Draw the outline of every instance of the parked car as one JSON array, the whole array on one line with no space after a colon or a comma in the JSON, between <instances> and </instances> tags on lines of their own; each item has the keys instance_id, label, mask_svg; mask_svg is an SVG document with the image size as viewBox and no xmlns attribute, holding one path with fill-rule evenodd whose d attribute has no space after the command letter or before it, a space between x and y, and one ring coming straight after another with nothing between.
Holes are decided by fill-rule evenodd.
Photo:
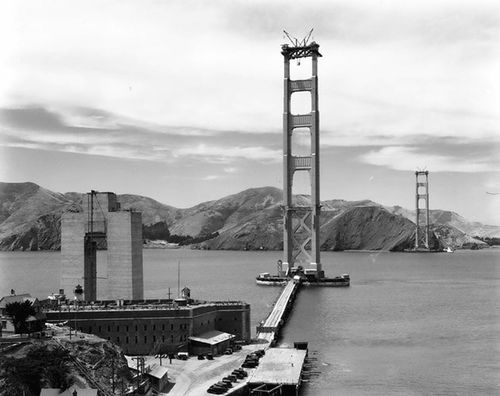
<instances>
[{"instance_id":1,"label":"parked car","mask_svg":"<svg viewBox=\"0 0 500 396\"><path fill-rule=\"evenodd\" d=\"M238 378L233 374L226 376L233 382L237 382Z\"/></svg>"},{"instance_id":2,"label":"parked car","mask_svg":"<svg viewBox=\"0 0 500 396\"><path fill-rule=\"evenodd\" d=\"M258 364L258 362L252 361L245 361L242 365L241 367L246 368L255 368Z\"/></svg>"},{"instance_id":3,"label":"parked car","mask_svg":"<svg viewBox=\"0 0 500 396\"><path fill-rule=\"evenodd\" d=\"M227 355L229 355L233 353L233 350L230 348L228 348L224 353Z\"/></svg>"},{"instance_id":4,"label":"parked car","mask_svg":"<svg viewBox=\"0 0 500 396\"><path fill-rule=\"evenodd\" d=\"M232 382L228 379L223 378L221 381L222 382L226 385L227 388L231 388L233 387Z\"/></svg>"},{"instance_id":5,"label":"parked car","mask_svg":"<svg viewBox=\"0 0 500 396\"><path fill-rule=\"evenodd\" d=\"M233 372L237 372L241 373L244 377L247 377L248 375L248 373L246 372L247 371L241 368L239 368L234 370L233 371Z\"/></svg>"},{"instance_id":6,"label":"parked car","mask_svg":"<svg viewBox=\"0 0 500 396\"><path fill-rule=\"evenodd\" d=\"M217 394L223 394L227 392L227 388L218 386L214 384L215 385L210 386L207 390L208 393Z\"/></svg>"},{"instance_id":7,"label":"parked car","mask_svg":"<svg viewBox=\"0 0 500 396\"><path fill-rule=\"evenodd\" d=\"M213 360L214 358L212 353L207 353L206 356L207 360Z\"/></svg>"},{"instance_id":8,"label":"parked car","mask_svg":"<svg viewBox=\"0 0 500 396\"><path fill-rule=\"evenodd\" d=\"M236 376L239 379L243 379L245 377L241 372L234 370L232 373L232 375Z\"/></svg>"},{"instance_id":9,"label":"parked car","mask_svg":"<svg viewBox=\"0 0 500 396\"><path fill-rule=\"evenodd\" d=\"M254 352L256 354L260 357L264 356L265 354L265 350L263 349L261 349Z\"/></svg>"}]
</instances>

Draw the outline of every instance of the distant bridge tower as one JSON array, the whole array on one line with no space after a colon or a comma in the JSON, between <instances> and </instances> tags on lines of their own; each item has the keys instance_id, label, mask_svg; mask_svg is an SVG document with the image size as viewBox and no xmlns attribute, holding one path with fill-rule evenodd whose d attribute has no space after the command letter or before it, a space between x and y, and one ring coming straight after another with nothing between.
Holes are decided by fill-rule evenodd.
<instances>
[{"instance_id":1,"label":"distant bridge tower","mask_svg":"<svg viewBox=\"0 0 500 396\"><path fill-rule=\"evenodd\" d=\"M283 149L284 187L284 256L282 270L282 274L287 274L292 267L299 263L303 265L309 263L308 267L312 270L316 270L316 276L321 279L324 275L320 260L320 177L319 136L318 86L317 65L317 58L322 56L319 52L319 46L316 42L307 43L308 38L300 42L296 39L292 42L292 46L282 45L282 54L284 58L284 98L283 131L284 142ZM296 206L292 199L293 176L296 171L308 171L310 176L311 194L311 206ZM310 156L296 156L292 151L292 143L293 133L295 128L308 128L310 133ZM290 80L290 60L303 58L312 57L312 77L304 80ZM311 92L311 112L306 114L291 114L291 97L294 92Z\"/></svg>"},{"instance_id":2,"label":"distant bridge tower","mask_svg":"<svg viewBox=\"0 0 500 396\"><path fill-rule=\"evenodd\" d=\"M429 242L429 201L428 178L428 171L415 171L416 179L416 227L415 250L430 249ZM421 233L422 229L425 229L424 233ZM420 206L423 201L424 205Z\"/></svg>"}]
</instances>

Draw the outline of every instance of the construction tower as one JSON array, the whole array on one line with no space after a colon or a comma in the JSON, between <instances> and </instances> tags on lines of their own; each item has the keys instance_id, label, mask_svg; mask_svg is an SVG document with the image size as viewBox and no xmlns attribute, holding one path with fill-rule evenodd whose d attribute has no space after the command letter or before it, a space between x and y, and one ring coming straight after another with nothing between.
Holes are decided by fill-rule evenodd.
<instances>
[{"instance_id":1,"label":"construction tower","mask_svg":"<svg viewBox=\"0 0 500 396\"><path fill-rule=\"evenodd\" d=\"M66 291L72 290L75 286L83 281L83 292L85 301L95 301L99 299L110 299L143 300L142 214L133 210L122 210L115 194L111 192L103 192L91 191L81 200L85 203L81 208L73 207L63 214L61 220L61 287ZM106 258L107 268L107 287L97 290L97 250L107 250Z\"/></svg>"},{"instance_id":2,"label":"construction tower","mask_svg":"<svg viewBox=\"0 0 500 396\"><path fill-rule=\"evenodd\" d=\"M430 250L429 239L429 201L428 178L428 171L415 171L416 181L416 227L415 246L415 250ZM422 208L420 203L424 203Z\"/></svg>"},{"instance_id":3,"label":"construction tower","mask_svg":"<svg viewBox=\"0 0 500 396\"><path fill-rule=\"evenodd\" d=\"M312 41L309 45L306 39L299 43L297 39L290 45L282 45L281 52L284 57L284 82L283 143L284 195L283 215L284 225L284 256L281 275L289 274L291 268L299 265L306 266L310 273L315 273L317 278L324 278L320 260L320 181L319 132L318 86L317 63L318 57L322 56L319 52L319 45ZM308 171L310 176L311 196L310 206L300 206L293 202L293 176L296 171ZM304 156L299 156L292 152L292 139L296 128L308 128L310 135L310 155ZM300 80L290 80L290 60L310 57L312 61L312 74L311 78ZM293 93L306 91L311 93L311 111L306 114L291 114L291 98Z\"/></svg>"}]
</instances>

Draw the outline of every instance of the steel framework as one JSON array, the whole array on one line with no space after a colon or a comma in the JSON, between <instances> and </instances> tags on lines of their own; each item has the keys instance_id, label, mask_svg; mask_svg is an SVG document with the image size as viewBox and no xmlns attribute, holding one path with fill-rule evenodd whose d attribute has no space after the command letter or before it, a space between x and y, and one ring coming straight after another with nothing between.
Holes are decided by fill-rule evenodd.
<instances>
[{"instance_id":1,"label":"steel framework","mask_svg":"<svg viewBox=\"0 0 500 396\"><path fill-rule=\"evenodd\" d=\"M284 199L283 211L284 229L284 258L282 268L282 274L289 274L290 269L297 264L308 265L309 269L316 272L316 276L321 279L324 275L320 260L320 214L321 210L319 193L320 187L319 123L317 59L322 56L319 52L319 45L314 42L307 44L307 39L299 44L296 40L295 45L283 45L281 53L284 57L284 86L283 141ZM297 206L293 201L293 176L296 171L306 171L310 174L311 197L310 206ZM295 128L308 128L310 133L310 156L295 156L292 150L293 133ZM312 57L312 78L301 80L290 80L290 60ZM311 93L311 111L306 114L291 114L291 98L293 93L306 91Z\"/></svg>"},{"instance_id":2,"label":"steel framework","mask_svg":"<svg viewBox=\"0 0 500 396\"><path fill-rule=\"evenodd\" d=\"M415 171L416 181L416 223L415 250L430 250L429 241L429 206L428 171ZM421 207L422 200L425 204ZM426 231L421 232L422 228Z\"/></svg>"}]
</instances>

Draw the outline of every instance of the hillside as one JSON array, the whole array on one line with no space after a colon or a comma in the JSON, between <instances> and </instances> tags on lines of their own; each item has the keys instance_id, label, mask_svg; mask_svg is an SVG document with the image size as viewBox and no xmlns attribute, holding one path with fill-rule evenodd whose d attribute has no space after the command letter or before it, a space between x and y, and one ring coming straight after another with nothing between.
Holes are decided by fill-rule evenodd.
<instances>
[{"instance_id":1,"label":"hillside","mask_svg":"<svg viewBox=\"0 0 500 396\"><path fill-rule=\"evenodd\" d=\"M52 192L33 183L0 183L0 250L35 250L58 249L60 245L60 217L64 210L71 205L72 201L62 194Z\"/></svg>"},{"instance_id":2,"label":"hillside","mask_svg":"<svg viewBox=\"0 0 500 396\"><path fill-rule=\"evenodd\" d=\"M482 224L482 223L469 221L460 215L452 211L440 210L432 210L431 208L429 215L430 224L443 225L449 226L452 228L470 236L474 236L488 238L486 237L500 237L500 227L496 226ZM406 209L399 206L395 206L386 208L392 213L403 216L414 222L416 221L415 211Z\"/></svg>"},{"instance_id":3,"label":"hillside","mask_svg":"<svg viewBox=\"0 0 500 396\"><path fill-rule=\"evenodd\" d=\"M142 212L144 224L154 228L155 223L166 222L170 234L202 237L218 233L216 237L199 244L198 248L242 250L265 249L275 250L282 249L282 191L273 187L263 187L250 189L213 201L205 202L188 209L180 209L166 205L147 197L127 194L117 196L124 210L132 208ZM413 212L400 207L385 207L372 201L348 201L337 199L322 202L321 233L321 249L328 250L366 249L371 250L401 250L413 245L415 225L412 221ZM73 192L64 194L52 192L33 183L0 183L0 250L56 250L60 248L60 215L70 207L82 204L82 194ZM456 213L442 210L432 210L431 220L441 245L457 247L473 243L483 244L472 236L500 236L500 227L484 225L468 221ZM307 205L309 196L299 195L294 197L296 204Z\"/></svg>"},{"instance_id":4,"label":"hillside","mask_svg":"<svg viewBox=\"0 0 500 396\"><path fill-rule=\"evenodd\" d=\"M39 395L41 388L67 388L72 385L84 388L98 388L111 394L112 388L110 381L113 370L117 379L115 381L126 386L130 383L132 376L129 371L125 357L121 349L110 342L92 335L86 335L71 339L62 333L63 328L58 328L56 337L38 340L30 340L14 344L3 349L0 355L0 396L23 395ZM114 365L112 369L110 362Z\"/></svg>"}]
</instances>

